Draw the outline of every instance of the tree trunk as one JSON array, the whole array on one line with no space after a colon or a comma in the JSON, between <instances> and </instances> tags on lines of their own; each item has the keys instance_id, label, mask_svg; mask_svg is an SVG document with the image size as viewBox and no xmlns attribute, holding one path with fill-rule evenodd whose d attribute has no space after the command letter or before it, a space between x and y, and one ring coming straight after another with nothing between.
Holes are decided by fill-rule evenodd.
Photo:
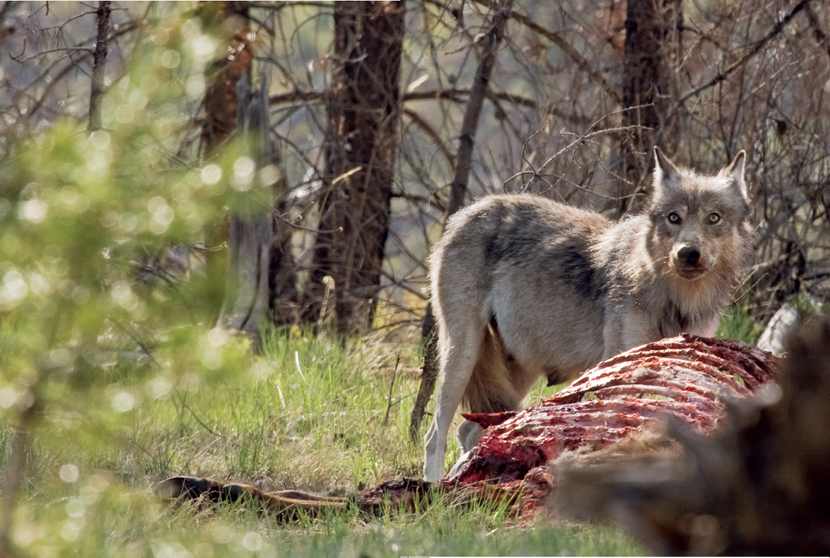
<instances>
[{"instance_id":1,"label":"tree trunk","mask_svg":"<svg viewBox=\"0 0 830 558\"><path fill-rule=\"evenodd\" d=\"M327 189L320 203L320 222L315 243L313 266L306 295L305 320L315 322L319 319L325 286L323 280L328 275L334 280L335 317L337 331L342 334L367 329L371 324L379 290L385 243L388 233L392 187L399 140L400 98L399 78L404 28L404 2L338 2L334 4L335 39L328 107L328 135L325 148Z\"/></svg>"},{"instance_id":2,"label":"tree trunk","mask_svg":"<svg viewBox=\"0 0 830 558\"><path fill-rule=\"evenodd\" d=\"M201 131L200 150L202 159L208 160L225 144L236 129L238 104L235 85L250 71L253 53L246 37L249 30L245 16L246 7L233 2L206 3L199 4L197 12L204 28L229 30L234 33L229 39L226 47L218 50L225 53L238 53L240 56L224 56L210 65L206 77L208 82L204 102L204 118ZM229 239L230 221L226 216L205 228L205 243L207 247L206 275L211 279L209 300L216 301L215 314L219 315L225 296L225 281L219 280L225 276L229 262L225 246Z\"/></svg>"},{"instance_id":3,"label":"tree trunk","mask_svg":"<svg viewBox=\"0 0 830 558\"><path fill-rule=\"evenodd\" d=\"M101 108L101 100L105 87L104 79L105 75L106 60L108 53L108 37L110 25L111 7L111 1L99 1L97 12L97 30L96 43L93 58L93 66L90 95L88 128L90 132L101 129L102 125Z\"/></svg>"},{"instance_id":4,"label":"tree trunk","mask_svg":"<svg viewBox=\"0 0 830 558\"><path fill-rule=\"evenodd\" d=\"M298 323L300 319L298 312L300 301L297 286L296 262L292 253L291 243L293 231L292 227L280 215L285 214L288 208L284 201L279 201L272 220L273 238L270 254L269 286L270 290L270 313L272 323L279 326ZM285 181L282 177L276 189L278 193L277 200L281 197L279 193L285 191ZM281 172L284 178L284 173L281 168Z\"/></svg>"},{"instance_id":5,"label":"tree trunk","mask_svg":"<svg viewBox=\"0 0 830 558\"><path fill-rule=\"evenodd\" d=\"M628 0L625 27L626 31L623 66L623 126L638 127L620 136L620 148L622 179L618 190L617 213L621 217L626 211L639 209L644 197L644 183L651 165L651 152L657 132L665 125L664 119L667 99L669 92L669 74L666 62L669 39L682 14L681 2L677 0ZM671 146L663 146L670 150Z\"/></svg>"},{"instance_id":6,"label":"tree trunk","mask_svg":"<svg viewBox=\"0 0 830 558\"><path fill-rule=\"evenodd\" d=\"M464 205L472 163L472 156L479 119L484 100L495 63L497 52L512 10L512 0L506 0L494 5L490 29L483 44L480 63L475 76L463 119L453 180L451 184L450 197L444 222ZM427 306L421 330L424 355L419 389L410 419L410 436L414 442L417 438L426 408L434 390L439 370L435 322L431 302Z\"/></svg>"},{"instance_id":7,"label":"tree trunk","mask_svg":"<svg viewBox=\"0 0 830 558\"><path fill-rule=\"evenodd\" d=\"M270 295L271 256L273 245L273 192L261 190L272 185L262 185L254 178L253 186L245 195L245 205L231 212L228 248L229 262L225 298L218 322L223 327L244 332L257 344L260 339L260 328L267 318L271 300ZM276 157L269 135L269 106L267 82L263 77L259 93L252 95L247 77L243 76L237 85L236 92L238 104L238 127L246 136L249 154L259 168L274 162Z\"/></svg>"},{"instance_id":8,"label":"tree trunk","mask_svg":"<svg viewBox=\"0 0 830 558\"><path fill-rule=\"evenodd\" d=\"M205 118L202 130L202 151L207 156L212 155L223 146L234 133L241 131L247 134L249 156L261 167L274 162L277 157L269 139L268 104L267 84L263 78L260 91L253 94L250 78L253 53L246 16L247 6L241 3L225 2L220 5L203 5L203 17L214 25L221 21L235 32L229 43L225 56L211 67L212 77L205 96ZM253 186L239 201L247 207L237 207L222 225L208 232L210 245L219 245L227 238L227 264L214 256L209 263L208 273L215 277L224 272L225 282L223 301L217 322L218 326L247 333L257 344L259 340L259 328L266 319L270 303L269 279L271 272L270 259L273 234L272 222L273 198L271 191L264 195L255 175Z\"/></svg>"},{"instance_id":9,"label":"tree trunk","mask_svg":"<svg viewBox=\"0 0 830 558\"><path fill-rule=\"evenodd\" d=\"M249 74L253 57L252 46L248 40L249 28L246 17L247 7L243 4L232 2L200 5L200 13L204 21L203 25L210 27L218 27L220 22L224 22L223 29L234 29L234 34L230 39L223 58L211 64L209 71L209 82L205 97L205 116L201 132L201 145L203 156L208 157L224 144L237 128L238 120L238 109L244 107L237 100L237 85L242 78Z\"/></svg>"}]
</instances>

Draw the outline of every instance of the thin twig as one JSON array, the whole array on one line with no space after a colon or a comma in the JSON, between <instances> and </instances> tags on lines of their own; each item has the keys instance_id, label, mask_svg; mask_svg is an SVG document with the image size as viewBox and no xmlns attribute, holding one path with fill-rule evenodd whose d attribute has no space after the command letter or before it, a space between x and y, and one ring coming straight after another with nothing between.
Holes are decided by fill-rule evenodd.
<instances>
[{"instance_id":1,"label":"thin twig","mask_svg":"<svg viewBox=\"0 0 830 558\"><path fill-rule=\"evenodd\" d=\"M76 53L93 54L94 50L87 47L59 47L40 51L25 58L21 58L10 53L9 58L20 64L24 64L36 58L42 57L50 54L59 53Z\"/></svg>"},{"instance_id":2,"label":"thin twig","mask_svg":"<svg viewBox=\"0 0 830 558\"><path fill-rule=\"evenodd\" d=\"M422 117L416 111L404 108L402 112L433 141L450 166L454 165L454 157L447 146L442 139L439 133Z\"/></svg>"},{"instance_id":3,"label":"thin twig","mask_svg":"<svg viewBox=\"0 0 830 558\"><path fill-rule=\"evenodd\" d=\"M816 14L811 5L807 5L805 8L805 14L806 14L813 32L814 37L818 45L824 48L825 52L830 56L830 42L826 33L822 27Z\"/></svg>"},{"instance_id":4,"label":"thin twig","mask_svg":"<svg viewBox=\"0 0 830 558\"><path fill-rule=\"evenodd\" d=\"M395 365L393 370L393 374L390 382L388 394L387 399L387 405L385 415L382 424L385 428L388 424L388 422L392 405L392 401L393 389L397 374L400 361L400 352L396 356L396 360Z\"/></svg>"},{"instance_id":5,"label":"thin twig","mask_svg":"<svg viewBox=\"0 0 830 558\"><path fill-rule=\"evenodd\" d=\"M527 171L520 171L513 174L505 180L506 184L518 178L530 175L541 175L541 172L556 159L569 150L578 144L594 137L601 135L623 132L642 128L642 126L636 125L630 126L622 126L597 130L583 134L578 137L559 150L551 156L546 159L538 169Z\"/></svg>"},{"instance_id":6,"label":"thin twig","mask_svg":"<svg viewBox=\"0 0 830 558\"><path fill-rule=\"evenodd\" d=\"M186 396L178 394L174 394L174 398L180 403L185 410L187 410L197 423L203 428L210 433L219 438L224 438L224 436L216 431L206 424L206 422L200 418L198 414L189 406L186 400Z\"/></svg>"}]
</instances>

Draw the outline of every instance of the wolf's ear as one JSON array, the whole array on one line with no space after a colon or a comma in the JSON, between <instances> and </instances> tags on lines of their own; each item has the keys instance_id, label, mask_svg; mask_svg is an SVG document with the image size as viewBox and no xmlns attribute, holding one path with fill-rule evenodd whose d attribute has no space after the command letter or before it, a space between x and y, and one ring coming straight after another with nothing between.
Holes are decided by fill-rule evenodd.
<instances>
[{"instance_id":1,"label":"wolf's ear","mask_svg":"<svg viewBox=\"0 0 830 558\"><path fill-rule=\"evenodd\" d=\"M653 150L655 159L654 174L654 194L657 194L675 186L679 183L680 172L676 165L668 159L659 147L655 146Z\"/></svg>"},{"instance_id":2,"label":"wolf's ear","mask_svg":"<svg viewBox=\"0 0 830 558\"><path fill-rule=\"evenodd\" d=\"M740 150L731 163L720 171L719 175L728 177L730 180L730 184L736 186L746 199L749 199L749 194L748 187L745 180L745 171L746 151Z\"/></svg>"}]
</instances>

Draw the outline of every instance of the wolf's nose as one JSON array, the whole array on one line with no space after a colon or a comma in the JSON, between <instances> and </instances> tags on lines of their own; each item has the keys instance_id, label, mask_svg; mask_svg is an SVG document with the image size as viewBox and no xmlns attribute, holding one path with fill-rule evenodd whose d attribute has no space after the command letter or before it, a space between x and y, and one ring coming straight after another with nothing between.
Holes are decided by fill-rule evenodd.
<instances>
[{"instance_id":1,"label":"wolf's nose","mask_svg":"<svg viewBox=\"0 0 830 558\"><path fill-rule=\"evenodd\" d=\"M678 251L678 259L687 265L694 266L698 264L701 256L700 251L695 247L691 247L687 246L682 248Z\"/></svg>"}]
</instances>

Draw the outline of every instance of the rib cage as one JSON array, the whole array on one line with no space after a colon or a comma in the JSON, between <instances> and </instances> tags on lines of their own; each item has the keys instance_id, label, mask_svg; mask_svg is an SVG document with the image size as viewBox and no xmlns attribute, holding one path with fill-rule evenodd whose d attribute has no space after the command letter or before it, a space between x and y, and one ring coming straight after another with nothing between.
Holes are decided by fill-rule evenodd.
<instances>
[{"instance_id":1,"label":"rib cage","mask_svg":"<svg viewBox=\"0 0 830 558\"><path fill-rule=\"evenodd\" d=\"M508 492L518 491L520 511L524 514L532 513L556 485L555 473L548 466L564 455L583 455L587 461L591 454L611 447L647 431L663 417L672 417L704 435L716 429L725 412L726 400L748 397L774 378L779 361L768 353L732 342L689 335L682 335L641 346L605 361L586 372L570 386L547 400L519 412L499 413L469 413L464 416L486 428L478 444L441 484L448 488L493 484Z\"/></svg>"}]
</instances>

